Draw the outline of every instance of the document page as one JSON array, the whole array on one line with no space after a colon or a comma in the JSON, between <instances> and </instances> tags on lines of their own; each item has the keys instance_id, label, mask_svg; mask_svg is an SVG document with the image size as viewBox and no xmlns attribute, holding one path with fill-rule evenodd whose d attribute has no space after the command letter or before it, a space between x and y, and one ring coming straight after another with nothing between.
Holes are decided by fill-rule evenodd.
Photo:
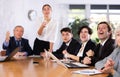
<instances>
[{"instance_id":1,"label":"document page","mask_svg":"<svg viewBox=\"0 0 120 77\"><path fill-rule=\"evenodd\" d=\"M83 69L85 70L81 70L73 71L74 74L79 74L92 75L100 74L102 73L98 70L94 69Z\"/></svg>"},{"instance_id":2,"label":"document page","mask_svg":"<svg viewBox=\"0 0 120 77\"><path fill-rule=\"evenodd\" d=\"M72 62L73 64L83 67L88 67L90 66L77 62Z\"/></svg>"}]
</instances>

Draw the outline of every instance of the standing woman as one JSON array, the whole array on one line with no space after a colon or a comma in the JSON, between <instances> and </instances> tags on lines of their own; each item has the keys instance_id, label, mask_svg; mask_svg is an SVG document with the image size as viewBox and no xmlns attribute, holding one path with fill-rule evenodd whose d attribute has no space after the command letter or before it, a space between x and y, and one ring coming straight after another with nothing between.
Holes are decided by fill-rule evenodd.
<instances>
[{"instance_id":1,"label":"standing woman","mask_svg":"<svg viewBox=\"0 0 120 77\"><path fill-rule=\"evenodd\" d=\"M33 46L34 55L42 55L43 51L44 53L44 49L45 49L51 52L53 51L53 45L55 41L57 32L57 25L56 21L51 18L51 14L52 10L51 6L49 4L45 4L45 6L44 4L42 8L43 18L39 20L42 20L40 21L39 22L39 26L37 32L37 36L34 42L34 48Z\"/></svg>"}]
</instances>

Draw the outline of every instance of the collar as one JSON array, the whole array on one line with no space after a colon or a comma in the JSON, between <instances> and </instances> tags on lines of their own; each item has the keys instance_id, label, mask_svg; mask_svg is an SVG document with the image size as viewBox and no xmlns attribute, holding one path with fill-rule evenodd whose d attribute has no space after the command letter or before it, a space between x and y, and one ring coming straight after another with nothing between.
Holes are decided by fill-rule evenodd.
<instances>
[{"instance_id":1,"label":"collar","mask_svg":"<svg viewBox=\"0 0 120 77\"><path fill-rule=\"evenodd\" d=\"M15 41L19 41L23 39L19 39L19 40L15 37L14 36Z\"/></svg>"},{"instance_id":2,"label":"collar","mask_svg":"<svg viewBox=\"0 0 120 77\"><path fill-rule=\"evenodd\" d=\"M99 44L103 45L102 46L105 44L108 39L108 38Z\"/></svg>"},{"instance_id":3,"label":"collar","mask_svg":"<svg viewBox=\"0 0 120 77\"><path fill-rule=\"evenodd\" d=\"M84 42L81 44L85 46L86 45L88 41Z\"/></svg>"},{"instance_id":4,"label":"collar","mask_svg":"<svg viewBox=\"0 0 120 77\"><path fill-rule=\"evenodd\" d=\"M69 42L65 43L68 47L69 45L72 40L73 39L69 40Z\"/></svg>"}]
</instances>

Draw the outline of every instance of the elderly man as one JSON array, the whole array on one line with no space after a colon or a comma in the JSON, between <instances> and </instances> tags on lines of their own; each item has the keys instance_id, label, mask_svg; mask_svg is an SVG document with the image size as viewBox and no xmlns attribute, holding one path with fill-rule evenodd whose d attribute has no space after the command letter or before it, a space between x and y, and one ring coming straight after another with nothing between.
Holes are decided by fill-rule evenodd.
<instances>
[{"instance_id":1,"label":"elderly man","mask_svg":"<svg viewBox=\"0 0 120 77\"><path fill-rule=\"evenodd\" d=\"M6 49L6 55L8 55L17 47L19 47L20 50L18 51L16 55L19 56L25 56L32 55L32 50L29 44L27 39L23 38L22 37L24 32L24 28L23 27L18 25L18 26L15 27L13 31L14 32L14 36L10 37L10 33L8 31L6 34L6 38L3 44L3 49Z\"/></svg>"}]
</instances>

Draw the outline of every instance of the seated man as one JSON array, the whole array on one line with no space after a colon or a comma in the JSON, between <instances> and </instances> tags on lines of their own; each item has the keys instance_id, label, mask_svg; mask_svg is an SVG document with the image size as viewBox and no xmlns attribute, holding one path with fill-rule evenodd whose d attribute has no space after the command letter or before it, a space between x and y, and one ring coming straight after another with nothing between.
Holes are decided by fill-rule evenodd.
<instances>
[{"instance_id":1,"label":"seated man","mask_svg":"<svg viewBox=\"0 0 120 77\"><path fill-rule=\"evenodd\" d=\"M14 29L14 36L10 37L10 33L8 31L6 34L6 38L3 44L3 49L7 50L6 51L6 55L8 55L17 47L19 47L20 48L16 55L19 56L25 56L32 55L32 50L29 44L27 39L23 38L22 37L24 32L24 28L23 27L18 25L18 27L17 25Z\"/></svg>"},{"instance_id":2,"label":"seated man","mask_svg":"<svg viewBox=\"0 0 120 77\"><path fill-rule=\"evenodd\" d=\"M104 22L100 22L97 27L97 31L98 37L100 41L99 45L98 43L95 49L94 50L94 56L92 58L86 57L84 58L83 63L85 64L89 64L94 65L96 62L101 60L108 56L113 52L114 48L115 48L114 43L115 42L113 38L112 40L112 31L110 25L106 22L102 21Z\"/></svg>"},{"instance_id":3,"label":"seated man","mask_svg":"<svg viewBox=\"0 0 120 77\"><path fill-rule=\"evenodd\" d=\"M53 53L57 58L62 59L64 58L64 56L62 52L65 50L69 53L74 55L78 55L77 54L80 48L80 43L76 40L71 37L73 37L71 29L67 27L66 27L62 29L61 32L63 42L60 48L54 52Z\"/></svg>"},{"instance_id":4,"label":"seated man","mask_svg":"<svg viewBox=\"0 0 120 77\"><path fill-rule=\"evenodd\" d=\"M115 30L115 39L116 39L116 44L117 44L117 47L114 49L114 51L107 57L100 61L98 61L95 65L95 67L102 72L104 73L109 73L114 76L113 77L120 77L120 26L116 28L116 30ZM112 77L112 76L111 77Z\"/></svg>"}]
</instances>

